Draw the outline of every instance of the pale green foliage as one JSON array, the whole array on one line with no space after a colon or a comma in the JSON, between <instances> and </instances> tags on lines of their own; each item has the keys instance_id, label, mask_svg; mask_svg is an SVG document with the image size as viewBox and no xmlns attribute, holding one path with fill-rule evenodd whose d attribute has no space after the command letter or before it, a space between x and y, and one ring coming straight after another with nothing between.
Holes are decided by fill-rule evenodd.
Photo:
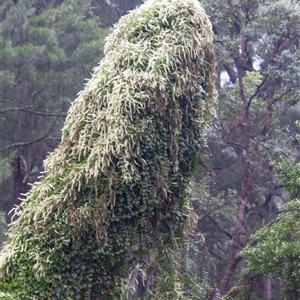
<instances>
[{"instance_id":1,"label":"pale green foliage","mask_svg":"<svg viewBox=\"0 0 300 300\"><path fill-rule=\"evenodd\" d=\"M288 193L289 199L295 199L299 197L300 193L300 164L299 162L295 163L294 159L284 157L280 156L274 163L277 173L278 176L280 181L284 183L284 187L285 189Z\"/></svg>"},{"instance_id":2,"label":"pale green foliage","mask_svg":"<svg viewBox=\"0 0 300 300\"><path fill-rule=\"evenodd\" d=\"M105 56L95 70L92 77L70 108L63 130L63 137L60 145L45 161L45 177L33 186L22 205L15 210L17 218L10 227L9 238L0 256L1 286L22 299L48 299L54 297L61 299L116 299L123 296L122 284L138 261L140 255L147 254L150 249L154 251L157 264L161 266L157 281L157 299L176 299L178 282L176 268L171 264L163 264L172 260L171 253L182 241L187 210L186 201L187 188L193 168L193 162L203 138L206 124L210 117L215 103L214 74L215 65L210 22L198 2L194 0L159 1L149 0L139 8L121 19L107 40L105 47Z\"/></svg>"}]
</instances>

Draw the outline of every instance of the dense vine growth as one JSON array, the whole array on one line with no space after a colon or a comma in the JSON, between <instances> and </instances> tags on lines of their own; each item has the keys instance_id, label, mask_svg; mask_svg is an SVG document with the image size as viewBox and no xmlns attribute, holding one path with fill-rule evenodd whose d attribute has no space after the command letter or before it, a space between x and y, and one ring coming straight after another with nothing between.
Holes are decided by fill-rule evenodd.
<instances>
[{"instance_id":1,"label":"dense vine growth","mask_svg":"<svg viewBox=\"0 0 300 300\"><path fill-rule=\"evenodd\" d=\"M15 210L16 219L10 228L8 240L0 255L0 280L1 299L121 299L124 294L125 281L141 256L151 252L158 265L156 286L152 297L159 299L176 299L175 291L176 273L168 262L168 253L182 241L187 211L186 195L190 178L203 138L206 124L211 114L215 99L214 74L215 67L211 27L209 20L197 0L149 0L138 9L131 12L120 20L106 41L104 58L94 72L91 79L70 108L64 127L61 145L45 160L45 176L34 185L21 206ZM175 273L165 286L159 283L159 278Z\"/></svg>"}]
</instances>

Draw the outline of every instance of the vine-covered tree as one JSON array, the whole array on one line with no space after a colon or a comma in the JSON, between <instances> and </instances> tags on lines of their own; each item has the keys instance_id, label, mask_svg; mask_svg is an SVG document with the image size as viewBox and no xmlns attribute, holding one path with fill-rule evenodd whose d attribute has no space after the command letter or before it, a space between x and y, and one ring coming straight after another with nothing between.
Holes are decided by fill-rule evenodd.
<instances>
[{"instance_id":1,"label":"vine-covered tree","mask_svg":"<svg viewBox=\"0 0 300 300\"><path fill-rule=\"evenodd\" d=\"M39 182L35 183L22 204L15 211L15 219L10 228L8 238L0 257L0 287L3 299L117 299L125 295L126 281L136 264L141 273L146 272L149 265L142 260L143 255L151 254L156 278L152 294L155 299L184 299L185 292L178 289L180 274L175 266L173 254L182 241L188 212L187 201L187 190L194 166L198 161L199 146L203 144L205 128L215 102L214 76L215 66L211 25L204 11L196 0L150 0L121 19L107 40L105 47L105 56L84 89L78 96L68 113L63 130L62 141L59 146L45 161L45 175Z\"/></svg>"}]
</instances>

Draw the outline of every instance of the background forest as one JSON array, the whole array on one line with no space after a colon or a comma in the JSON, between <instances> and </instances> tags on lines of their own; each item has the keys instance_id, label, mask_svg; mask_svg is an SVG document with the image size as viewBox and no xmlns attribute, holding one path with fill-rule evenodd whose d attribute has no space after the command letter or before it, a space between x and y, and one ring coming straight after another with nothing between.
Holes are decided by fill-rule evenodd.
<instances>
[{"instance_id":1,"label":"background forest","mask_svg":"<svg viewBox=\"0 0 300 300\"><path fill-rule=\"evenodd\" d=\"M207 146L199 154L199 167L191 187L191 200L197 219L194 231L181 251L186 253L187 275L198 284L204 299L233 299L299 299L300 276L299 271L299 241L291 246L290 242L300 240L299 229L292 230L299 215L299 165L295 164L300 158L298 135L300 87L300 5L298 1L236 0L202 0L201 3L212 21L217 62L217 84L219 96L214 119L207 134ZM70 105L103 55L103 47L106 37L115 22L129 10L137 7L143 2L136 0L0 0L1 47L0 80L0 243L5 239L4 234L7 224L11 222L10 210L20 203L19 197L27 191L43 170L43 159L59 144L63 122ZM259 245L271 234L277 237L278 243ZM257 236L252 236L263 227Z\"/></svg>"}]
</instances>

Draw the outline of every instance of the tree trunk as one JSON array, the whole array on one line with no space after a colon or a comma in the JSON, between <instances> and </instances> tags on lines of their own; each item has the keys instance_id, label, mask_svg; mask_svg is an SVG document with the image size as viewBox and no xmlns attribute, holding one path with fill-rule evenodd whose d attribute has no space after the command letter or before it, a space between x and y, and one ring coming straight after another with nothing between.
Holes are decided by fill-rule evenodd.
<instances>
[{"instance_id":1,"label":"tree trunk","mask_svg":"<svg viewBox=\"0 0 300 300\"><path fill-rule=\"evenodd\" d=\"M237 213L236 224L234 233L233 238L233 242L232 255L226 267L223 275L219 283L218 288L221 295L224 295L226 291L226 288L233 273L237 265L242 258L240 254L241 242L241 233L243 225L245 213L245 209L248 199L250 193L253 186L253 172L251 168L251 148L252 144L251 133L251 122L249 114L249 110L251 102L247 100L244 89L243 76L243 70L241 66L238 70L238 80L240 91L240 95L243 106L243 129L245 136L244 153L244 166L242 186L242 191ZM242 62L243 53L241 53L239 59L240 62Z\"/></svg>"},{"instance_id":2,"label":"tree trunk","mask_svg":"<svg viewBox=\"0 0 300 300\"><path fill-rule=\"evenodd\" d=\"M11 203L11 207L10 209L19 205L20 203L20 195L28 192L28 184L27 179L25 175L26 173L23 166L22 159L21 155L19 155L14 159L13 178L13 183L14 187L13 194L13 198ZM8 223L12 222L12 214L8 213L6 217Z\"/></svg>"}]
</instances>

